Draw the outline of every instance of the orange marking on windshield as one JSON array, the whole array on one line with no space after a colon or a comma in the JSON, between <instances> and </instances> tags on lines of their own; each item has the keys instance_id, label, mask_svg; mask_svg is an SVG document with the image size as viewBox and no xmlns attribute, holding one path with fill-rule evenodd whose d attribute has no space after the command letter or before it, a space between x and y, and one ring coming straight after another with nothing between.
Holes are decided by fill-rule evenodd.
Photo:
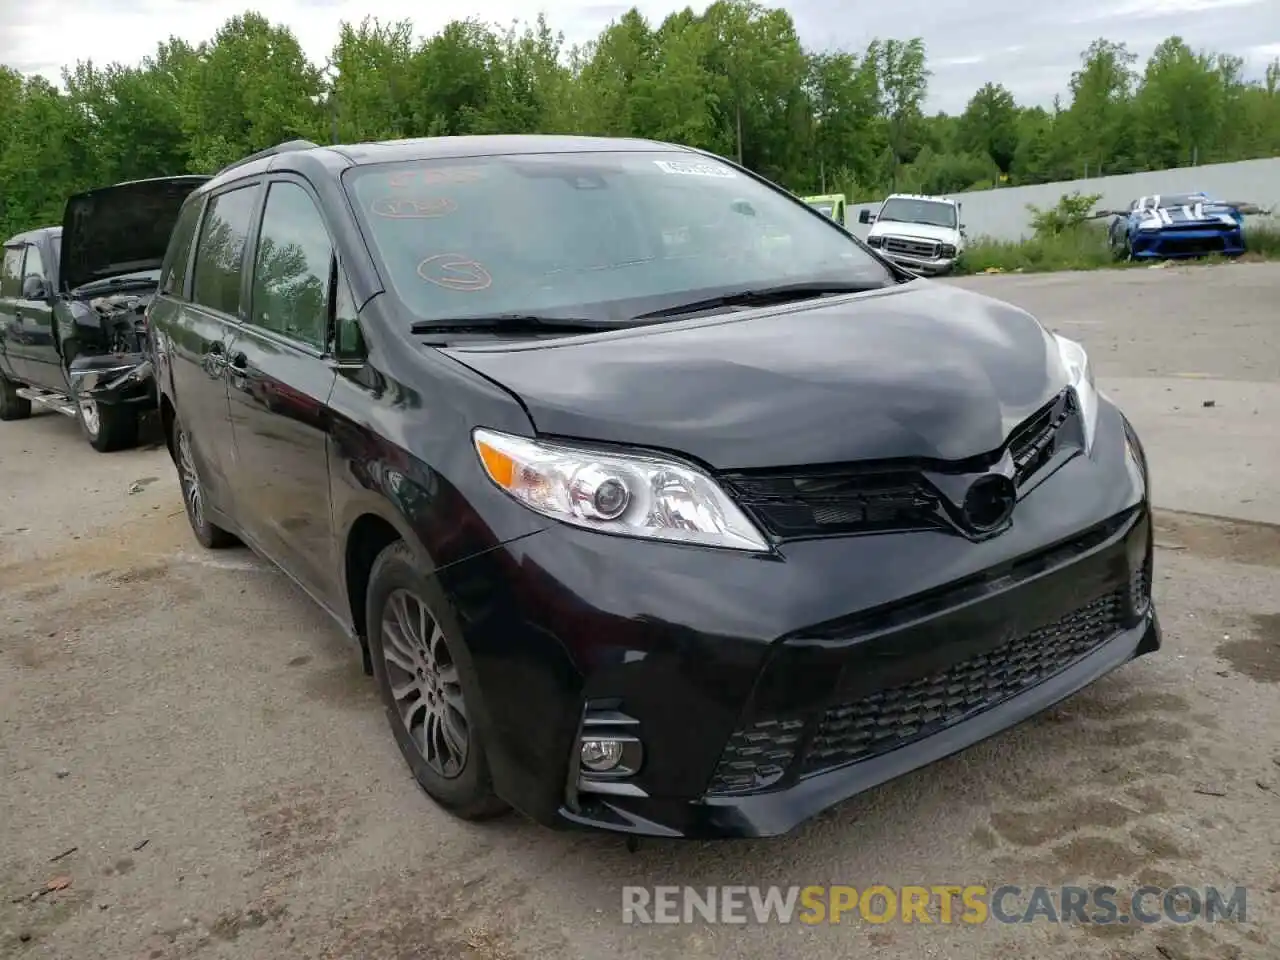
<instances>
[{"instance_id":1,"label":"orange marking on windshield","mask_svg":"<svg viewBox=\"0 0 1280 960\"><path fill-rule=\"evenodd\" d=\"M403 170L387 175L387 182L390 187L398 189L418 184L432 185L443 184L461 184L478 182L484 179L484 172L479 168L460 168L426 169Z\"/></svg>"},{"instance_id":2,"label":"orange marking on windshield","mask_svg":"<svg viewBox=\"0 0 1280 960\"><path fill-rule=\"evenodd\" d=\"M371 212L378 216L393 219L424 219L442 217L457 210L457 203L448 197L426 198L406 198L384 197L375 200L370 206Z\"/></svg>"},{"instance_id":3,"label":"orange marking on windshield","mask_svg":"<svg viewBox=\"0 0 1280 960\"><path fill-rule=\"evenodd\" d=\"M417 266L417 273L422 279L447 289L464 292L477 292L489 288L492 283L492 277L484 266L477 261L460 254L447 253L435 255L424 260Z\"/></svg>"}]
</instances>

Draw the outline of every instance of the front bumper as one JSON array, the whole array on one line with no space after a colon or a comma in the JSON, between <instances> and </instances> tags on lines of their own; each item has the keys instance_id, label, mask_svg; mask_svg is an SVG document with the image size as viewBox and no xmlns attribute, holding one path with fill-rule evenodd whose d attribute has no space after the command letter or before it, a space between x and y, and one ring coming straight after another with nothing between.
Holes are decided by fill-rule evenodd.
<instances>
[{"instance_id":1,"label":"front bumper","mask_svg":"<svg viewBox=\"0 0 1280 960\"><path fill-rule=\"evenodd\" d=\"M931 259L919 258L899 253L891 253L881 250L882 255L896 264L921 275L928 276L941 276L949 273L954 269L957 258L937 258Z\"/></svg>"},{"instance_id":2,"label":"front bumper","mask_svg":"<svg viewBox=\"0 0 1280 960\"><path fill-rule=\"evenodd\" d=\"M835 803L977 742L1033 715L1127 661L1160 646L1160 626L1150 603L1152 529L1144 470L1131 469L1120 411L1103 401L1093 455L1072 458L1023 500L1007 533L979 543L942 532L823 538L787 543L770 559L610 537L555 525L438 572L458 611L484 700L479 714L496 790L538 822L673 838L780 835ZM585 716L620 714L634 721L646 755L638 774L606 783L577 770L578 740Z\"/></svg>"},{"instance_id":3,"label":"front bumper","mask_svg":"<svg viewBox=\"0 0 1280 960\"><path fill-rule=\"evenodd\" d=\"M103 355L83 355L75 358L70 365L69 380L73 397L84 400L91 400L103 405L136 404L153 407L158 401L157 385L151 360L145 352Z\"/></svg>"},{"instance_id":4,"label":"front bumper","mask_svg":"<svg viewBox=\"0 0 1280 960\"><path fill-rule=\"evenodd\" d=\"M1154 231L1136 231L1131 242L1132 256L1136 259L1171 259L1206 256L1214 254L1230 256L1242 254L1245 250L1243 232L1239 229L1169 229Z\"/></svg>"}]
</instances>

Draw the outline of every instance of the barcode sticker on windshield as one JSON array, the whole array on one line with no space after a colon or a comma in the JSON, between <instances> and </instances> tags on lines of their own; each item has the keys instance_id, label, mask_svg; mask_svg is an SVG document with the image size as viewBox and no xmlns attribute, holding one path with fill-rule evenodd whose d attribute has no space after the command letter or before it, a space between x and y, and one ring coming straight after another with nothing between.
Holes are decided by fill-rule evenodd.
<instances>
[{"instance_id":1,"label":"barcode sticker on windshield","mask_svg":"<svg viewBox=\"0 0 1280 960\"><path fill-rule=\"evenodd\" d=\"M655 160L654 162L660 169L669 174L723 178L734 178L735 174L732 170L712 163L677 161Z\"/></svg>"}]
</instances>

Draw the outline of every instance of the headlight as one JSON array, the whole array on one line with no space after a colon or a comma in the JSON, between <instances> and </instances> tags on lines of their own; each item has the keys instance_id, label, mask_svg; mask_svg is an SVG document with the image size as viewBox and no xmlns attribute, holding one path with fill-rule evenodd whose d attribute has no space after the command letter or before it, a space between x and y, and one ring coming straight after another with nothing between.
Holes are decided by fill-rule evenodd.
<instances>
[{"instance_id":1,"label":"headlight","mask_svg":"<svg viewBox=\"0 0 1280 960\"><path fill-rule=\"evenodd\" d=\"M1055 334L1060 356L1067 371L1070 386L1074 389L1078 403L1083 426L1085 448L1086 452L1091 451L1097 424L1099 397L1090 363L1085 349L1077 342Z\"/></svg>"},{"instance_id":2,"label":"headlight","mask_svg":"<svg viewBox=\"0 0 1280 960\"><path fill-rule=\"evenodd\" d=\"M514 499L540 514L575 526L606 533L750 551L768 551L768 545L761 533L710 477L696 468L663 458L544 443L478 428L473 435L478 456L489 478Z\"/></svg>"}]
</instances>

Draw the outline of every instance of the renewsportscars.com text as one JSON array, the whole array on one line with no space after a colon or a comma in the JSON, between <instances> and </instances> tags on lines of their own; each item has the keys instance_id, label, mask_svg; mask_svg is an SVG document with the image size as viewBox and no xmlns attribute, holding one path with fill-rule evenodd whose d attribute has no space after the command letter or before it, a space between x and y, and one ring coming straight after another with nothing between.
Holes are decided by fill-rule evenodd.
<instances>
[{"instance_id":1,"label":"renewsportscars.com text","mask_svg":"<svg viewBox=\"0 0 1280 960\"><path fill-rule=\"evenodd\" d=\"M1109 886L1028 887L942 884L926 886L724 886L719 887L629 886L622 888L622 920L629 924L721 923L726 924L833 924L843 922L942 924L1045 923L1136 924L1246 921L1247 890L1241 887L1142 886L1126 893Z\"/></svg>"}]
</instances>

